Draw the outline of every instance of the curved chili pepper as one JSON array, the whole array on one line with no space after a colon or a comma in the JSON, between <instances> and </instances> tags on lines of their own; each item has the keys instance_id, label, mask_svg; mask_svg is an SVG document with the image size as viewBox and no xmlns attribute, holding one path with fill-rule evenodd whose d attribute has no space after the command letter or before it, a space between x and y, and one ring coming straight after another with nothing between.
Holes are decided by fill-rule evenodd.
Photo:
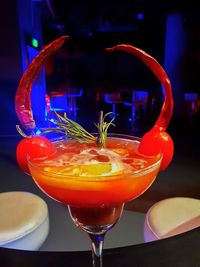
<instances>
[{"instance_id":1,"label":"curved chili pepper","mask_svg":"<svg viewBox=\"0 0 200 267\"><path fill-rule=\"evenodd\" d=\"M140 144L139 151L144 154L150 155L154 155L162 152L163 156L161 167L161 169L165 169L169 164L173 156L174 147L173 142L171 138L165 131L169 124L173 111L173 99L170 81L166 73L160 64L151 56L142 50L130 45L122 44L116 46L112 48L107 48L106 51L124 51L132 54L136 56L150 69L160 82L163 87L165 98L160 114L155 124L152 129L143 136Z\"/></svg>"},{"instance_id":2,"label":"curved chili pepper","mask_svg":"<svg viewBox=\"0 0 200 267\"><path fill-rule=\"evenodd\" d=\"M35 122L33 118L33 114L32 111L30 94L31 92L33 83L41 70L44 63L52 54L60 48L69 37L67 36L63 36L55 40L43 48L39 53L33 60L23 75L21 79L18 87L16 92L15 101L15 107L16 113L20 122L24 127L26 129L30 129L30 130L35 128Z\"/></svg>"},{"instance_id":3,"label":"curved chili pepper","mask_svg":"<svg viewBox=\"0 0 200 267\"><path fill-rule=\"evenodd\" d=\"M142 50L130 45L129 45L121 44L123 45L118 45L112 48L108 48L105 50L110 51L117 51L119 50L128 52L138 57L154 74L163 86L165 96L165 100L159 117L157 121L154 126L155 127L159 127L160 130L163 131L167 128L172 115L173 109L173 99L172 95L171 84L169 79L166 73L160 64L151 56Z\"/></svg>"}]
</instances>

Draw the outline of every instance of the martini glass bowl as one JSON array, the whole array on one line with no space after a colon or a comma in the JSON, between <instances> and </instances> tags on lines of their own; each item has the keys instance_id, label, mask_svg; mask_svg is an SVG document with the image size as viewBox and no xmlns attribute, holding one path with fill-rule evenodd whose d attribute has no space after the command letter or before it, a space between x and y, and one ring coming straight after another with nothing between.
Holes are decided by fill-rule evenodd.
<instances>
[{"instance_id":1,"label":"martini glass bowl","mask_svg":"<svg viewBox=\"0 0 200 267\"><path fill-rule=\"evenodd\" d=\"M49 196L67 206L71 217L76 226L77 226L87 233L91 239L93 260L93 267L102 267L102 258L103 242L105 233L113 227L121 217L125 203L136 198L146 191L151 185L155 179L159 171L162 158L161 154L151 157L143 155L138 152L138 148L140 143L140 138L131 136L116 134L108 134L106 148L99 148L93 143L82 143L63 138L52 140L57 148L56 153L46 158L28 160L29 167L32 177L41 190Z\"/></svg>"}]
</instances>

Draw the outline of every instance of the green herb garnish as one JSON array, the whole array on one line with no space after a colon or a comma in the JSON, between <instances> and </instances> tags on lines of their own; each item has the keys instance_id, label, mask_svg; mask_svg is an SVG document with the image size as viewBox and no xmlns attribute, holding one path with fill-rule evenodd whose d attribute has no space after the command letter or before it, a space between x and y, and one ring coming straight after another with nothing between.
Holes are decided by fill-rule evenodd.
<instances>
[{"instance_id":1,"label":"green herb garnish","mask_svg":"<svg viewBox=\"0 0 200 267\"><path fill-rule=\"evenodd\" d=\"M107 133L109 126L114 125L113 123L114 117L109 121L111 122L106 122L105 120L108 115L112 114L112 112L107 113L103 117L103 112L101 111L100 113L99 120L98 124L95 124L98 130L98 136L96 137L83 128L81 125L67 117L66 113L64 113L64 116L62 116L56 112L55 113L57 119L51 120L50 121L57 126L54 128L43 128L41 129L44 135L52 132L55 132L60 133L65 135L69 138L75 140L79 142L96 142L97 146L101 147L105 147L106 143Z\"/></svg>"},{"instance_id":2,"label":"green herb garnish","mask_svg":"<svg viewBox=\"0 0 200 267\"><path fill-rule=\"evenodd\" d=\"M105 120L107 116L108 116L113 113L111 112L110 112L106 114L103 117L103 111L100 111L99 122L100 123L94 125L96 126L98 130L97 145L97 146L101 147L105 147L106 145L107 133L108 129L111 125L116 126L113 123L114 117L109 121L111 122L106 122Z\"/></svg>"},{"instance_id":3,"label":"green herb garnish","mask_svg":"<svg viewBox=\"0 0 200 267\"><path fill-rule=\"evenodd\" d=\"M57 119L52 120L50 121L58 127L54 128L48 128L42 129L44 134L47 134L51 132L55 132L63 134L68 136L68 138L78 140L76 141L83 142L93 142L97 139L94 136L84 129L81 125L76 122L72 120L67 117L66 113L64 113L64 116L62 116L56 112L55 113Z\"/></svg>"}]
</instances>

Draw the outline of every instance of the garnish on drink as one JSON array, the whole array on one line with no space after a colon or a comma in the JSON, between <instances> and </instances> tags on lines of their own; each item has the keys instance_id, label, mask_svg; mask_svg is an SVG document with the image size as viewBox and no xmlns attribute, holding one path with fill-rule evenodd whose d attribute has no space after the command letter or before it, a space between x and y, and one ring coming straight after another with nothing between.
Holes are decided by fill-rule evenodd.
<instances>
[{"instance_id":1,"label":"garnish on drink","mask_svg":"<svg viewBox=\"0 0 200 267\"><path fill-rule=\"evenodd\" d=\"M34 82L42 68L46 60L60 48L69 37L67 36L62 36L43 48L39 53L33 60L23 75L21 79L18 87L16 92L15 101L15 107L16 113L21 125L27 130L31 130L31 135L27 136L17 125L18 132L26 139L21 140L18 145L16 152L17 161L20 167L25 173L29 174L29 170L27 164L27 152L30 157L42 157L52 153L53 149L53 145L47 138L40 136L34 136L34 130L36 126L33 116L30 93L31 95L32 86Z\"/></svg>"},{"instance_id":2,"label":"garnish on drink","mask_svg":"<svg viewBox=\"0 0 200 267\"><path fill-rule=\"evenodd\" d=\"M43 65L48 58L60 48L69 37L67 36L62 36L43 48L40 52L33 60L23 75L21 79L18 87L16 92L15 101L15 107L16 113L21 124L25 129L33 130L35 127L35 122L33 118L33 115L31 105L31 100L30 95L32 88L33 83L37 77L42 68Z\"/></svg>"},{"instance_id":3,"label":"garnish on drink","mask_svg":"<svg viewBox=\"0 0 200 267\"><path fill-rule=\"evenodd\" d=\"M20 128L18 124L16 127L18 132L25 138L23 139L18 143L16 151L16 158L19 166L25 173L30 174L27 161L27 154L31 159L34 158L39 158L46 157L50 155L55 152L55 148L53 144L46 137L42 136L27 136Z\"/></svg>"},{"instance_id":4,"label":"garnish on drink","mask_svg":"<svg viewBox=\"0 0 200 267\"><path fill-rule=\"evenodd\" d=\"M57 120L52 120L50 121L58 127L42 129L43 134L47 134L53 132L55 132L66 135L68 138L79 141L80 142L95 142L98 147L105 147L106 145L106 141L108 128L112 125L113 125L114 117L108 122L106 122L106 117L107 117L112 114L112 112L106 113L108 114L103 115L103 111L100 111L99 116L99 122L95 125L98 131L98 136L96 137L83 128L81 125L67 117L66 113L62 116L56 112L55 113Z\"/></svg>"},{"instance_id":5,"label":"garnish on drink","mask_svg":"<svg viewBox=\"0 0 200 267\"><path fill-rule=\"evenodd\" d=\"M113 124L113 118L108 122L105 121L108 114L104 116L101 111L97 125L98 131L97 135L91 134L84 129L78 123L71 120L64 113L64 117L56 113L58 119L54 121L55 128L42 129L45 134L52 131L62 133L64 137L53 141L54 149L48 155L48 147L43 155L35 154L28 159L28 165L32 176L38 186L48 195L58 201L68 206L71 217L75 224L83 230L88 233L92 243L93 261L93 266L97 267L102 267L102 253L103 239L105 234L120 218L125 203L134 199L146 191L154 181L160 169L162 163L162 169L167 167L170 162L173 155L173 143L171 138L165 131L169 123L172 113L173 105L173 101L170 82L164 70L156 60L141 50L129 45L120 45L106 50L111 51L123 50L137 56L148 66L162 84L165 92L165 98L160 115L153 128L142 137L142 139L125 135L107 134L108 127ZM33 83L44 62L43 55L47 59L51 52L55 52L63 43L68 37L61 37L42 50L26 71L21 80L16 97L16 112L23 127L33 131L35 124L31 108L30 95ZM31 153L31 149L37 149L35 141L37 137L25 137L25 141L28 139L28 144L25 142L25 153ZM19 100L19 95L23 96L21 102ZM69 137L67 140L65 134Z\"/></svg>"},{"instance_id":6,"label":"garnish on drink","mask_svg":"<svg viewBox=\"0 0 200 267\"><path fill-rule=\"evenodd\" d=\"M142 137L141 143L139 148L140 152L146 155L155 155L158 153L162 153L163 157L161 167L162 171L169 165L171 161L173 156L174 148L173 142L169 134L165 131L169 124L173 111L173 100L170 80L169 79L166 73L160 64L151 56L146 53L142 50L130 45L122 44L123 45L118 45L112 48L107 48L106 50L111 52L114 51L124 51L136 56L151 70L163 86L164 94L165 98L159 117L156 122L152 129L148 132Z\"/></svg>"},{"instance_id":7,"label":"garnish on drink","mask_svg":"<svg viewBox=\"0 0 200 267\"><path fill-rule=\"evenodd\" d=\"M108 122L106 122L105 118L113 112L103 115L103 111L100 112L99 120L98 124L95 124L98 130L98 134L96 137L83 128L81 125L67 117L66 113L62 116L55 112L57 119L51 120L52 123L56 125L56 127L50 128L45 128L41 129L43 135L54 132L66 136L68 139L77 141L83 143L83 142L88 143L94 143L98 147L102 148L106 146L107 132L110 125L114 125L113 123L114 117ZM20 167L25 173L30 174L29 171L27 161L27 154L31 159L35 158L39 158L46 157L54 153L56 149L53 145L45 136L27 135L23 132L19 125L16 126L18 132L24 137L19 143L17 147L16 154L17 161ZM99 155L99 159L106 161L105 160L106 156Z\"/></svg>"}]
</instances>

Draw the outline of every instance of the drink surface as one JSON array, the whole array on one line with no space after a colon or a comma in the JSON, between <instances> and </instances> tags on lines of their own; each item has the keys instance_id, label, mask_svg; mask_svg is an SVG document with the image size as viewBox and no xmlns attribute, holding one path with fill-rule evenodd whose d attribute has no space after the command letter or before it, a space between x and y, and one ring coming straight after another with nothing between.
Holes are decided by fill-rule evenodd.
<instances>
[{"instance_id":1,"label":"drink surface","mask_svg":"<svg viewBox=\"0 0 200 267\"><path fill-rule=\"evenodd\" d=\"M47 159L32 161L29 167L32 175L35 181L43 191L55 199L63 203L79 207L92 207L116 205L123 203L135 198L144 192L153 182L159 170L161 156L148 157L143 155L138 152L139 141L121 138L109 137L107 140L107 144L106 148L97 148L94 143L81 143L73 141L59 141L55 143L58 152Z\"/></svg>"}]
</instances>

